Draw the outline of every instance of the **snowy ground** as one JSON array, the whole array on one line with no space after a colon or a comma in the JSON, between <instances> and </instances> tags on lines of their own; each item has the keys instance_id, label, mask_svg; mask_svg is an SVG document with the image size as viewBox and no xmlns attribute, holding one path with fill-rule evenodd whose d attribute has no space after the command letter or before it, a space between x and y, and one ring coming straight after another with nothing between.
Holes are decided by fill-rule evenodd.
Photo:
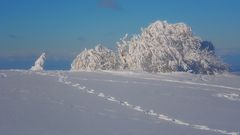
<instances>
[{"instance_id":1,"label":"snowy ground","mask_svg":"<svg viewBox=\"0 0 240 135\"><path fill-rule=\"evenodd\" d=\"M18 70L0 70L0 134L3 135L104 135L157 135L161 134L166 135L198 135L239 134L240 128L240 76L228 74L211 76L195 75L184 73L153 74L124 72L73 72L59 71L37 72Z\"/></svg>"}]
</instances>

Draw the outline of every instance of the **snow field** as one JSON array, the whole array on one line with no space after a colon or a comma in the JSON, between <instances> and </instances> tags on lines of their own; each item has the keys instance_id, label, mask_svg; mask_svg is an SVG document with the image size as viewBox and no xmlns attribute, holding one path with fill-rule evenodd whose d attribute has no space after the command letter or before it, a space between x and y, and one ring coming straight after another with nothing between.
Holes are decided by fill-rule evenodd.
<instances>
[{"instance_id":1,"label":"snow field","mask_svg":"<svg viewBox=\"0 0 240 135\"><path fill-rule=\"evenodd\" d=\"M239 135L239 132L229 132L225 130L219 129L214 129L209 127L205 125L201 125L188 123L181 120L176 119L163 114L154 112L154 110L153 109L147 110L141 107L142 106L134 105L130 104L126 101L119 100L112 96L104 96L107 94L101 93L97 93L96 90L86 88L86 87L81 85L78 83L75 84L69 81L67 81L67 76L58 75L58 77L60 81L58 82L63 83L69 85L67 86L78 87L80 91L81 90L86 93L95 95L111 102L113 102L117 103L121 105L145 114L151 117L155 117L161 120L163 120L171 123L189 127L200 130L204 130L212 132L214 132L227 135ZM231 87L223 86L198 83L188 82L184 81L168 80L162 80L160 81L174 82L187 84L204 86L217 87L229 89L234 90L239 90L239 88L235 88ZM217 94L217 96L222 98L222 97L235 101L233 97L239 96L240 95L232 94L228 95L224 94L223 97L222 94ZM107 80L102 80L104 81L111 82L115 82L119 83L119 81ZM139 83L135 81L131 83ZM83 80L89 80L85 78L84 78ZM122 82L125 83L129 83L127 82Z\"/></svg>"},{"instance_id":2,"label":"snow field","mask_svg":"<svg viewBox=\"0 0 240 135\"><path fill-rule=\"evenodd\" d=\"M170 92L166 93L161 90L162 94L167 94L167 95L171 101L171 94L175 94L175 92L171 90L172 88L181 90L185 90L192 93L201 93L201 91L208 95L208 98L212 98L223 103L239 105L239 85L228 85L228 83L221 83L222 80L226 80L227 77L233 84L232 79L237 81L239 78L232 76L216 76L211 80L212 76L205 76L198 79L195 77L193 78L186 74L182 75L172 74L153 75L141 73L120 73L114 72L109 73L101 72L92 72L87 73L81 72L77 73L77 72L47 71L38 72L26 71L2 71L1 73L7 74L7 78L0 78L0 79L5 80L14 77L18 77L14 74L19 74L19 76L34 76L34 78L53 78L50 80L55 80L56 82L52 81L47 85L55 85L59 84L59 87L65 86L61 91L70 94L74 92L75 97L79 94L80 97L88 96L107 102L109 105L126 109L138 113L142 114L150 119L154 123L169 123L172 127L179 126L183 128L187 128L186 131L194 130L194 131L206 134L215 134L236 135L240 134L238 130L232 130L231 126L235 127L236 125L223 126L213 125L202 121L187 119L179 116L175 117L174 113L169 113L165 111L161 111L156 105L152 106L148 106L142 102L132 100L128 95L122 96L112 92L103 90L103 87L97 87L101 84L107 84L115 89L115 85L125 84L128 89L129 86L128 93L134 94L132 90L131 91L132 86L137 86L135 90L136 92L138 87L142 87L146 88L151 92L153 87L160 88L168 88ZM52 98L46 95L46 93L40 91L41 96L46 96L45 99L54 105L61 106L65 108L65 109L70 108L79 112L79 116L82 113L88 113L87 108L80 104L72 102L71 105L65 98ZM118 116L109 114L108 113L119 113L114 109L106 108L107 113L99 112L96 113L102 117L108 117L112 119L117 119ZM18 91L22 95L35 94L30 90L25 90L23 89ZM133 117L132 120L140 122L143 116L139 117ZM25 96L21 96L22 100L30 100L31 97ZM0 96L0 100L6 99L7 97ZM36 86L29 86L33 88L38 88L37 83ZM135 97L141 99L140 95L135 95ZM95 108L101 108L101 106L92 106ZM224 105L222 109L230 108ZM192 113L186 110L185 113L190 114ZM90 99L85 101L91 104ZM192 98L190 93L187 98ZM177 108L173 111L180 111ZM181 77L185 78L181 82ZM147 95L142 95L142 97L147 97ZM148 102L149 102L149 99L144 99ZM90 85L86 83L90 81ZM72 90L68 92L68 88ZM174 98L178 98L175 95ZM40 102L45 102L44 100ZM237 107L236 110L231 111L237 111ZM131 74L131 77L128 75ZM209 117L210 119L214 118ZM29 85L25 85L24 87ZM208 115L204 116L208 117Z\"/></svg>"}]
</instances>

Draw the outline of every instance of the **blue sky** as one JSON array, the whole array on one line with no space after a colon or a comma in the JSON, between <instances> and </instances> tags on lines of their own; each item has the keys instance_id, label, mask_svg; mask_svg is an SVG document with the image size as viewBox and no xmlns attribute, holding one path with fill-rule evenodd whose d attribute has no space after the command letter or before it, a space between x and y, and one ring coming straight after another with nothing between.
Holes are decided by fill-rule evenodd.
<instances>
[{"instance_id":1,"label":"blue sky","mask_svg":"<svg viewBox=\"0 0 240 135\"><path fill-rule=\"evenodd\" d=\"M212 41L221 54L226 55L230 53L240 54L240 4L240 0L0 0L0 57L24 57L34 55L38 55L44 51L52 57L73 57L85 48L91 48L100 43L115 50L115 43L126 33L132 34L140 32L140 28L144 27L157 20L166 20L171 23L182 22L186 23L191 26L195 34L203 39Z\"/></svg>"}]
</instances>

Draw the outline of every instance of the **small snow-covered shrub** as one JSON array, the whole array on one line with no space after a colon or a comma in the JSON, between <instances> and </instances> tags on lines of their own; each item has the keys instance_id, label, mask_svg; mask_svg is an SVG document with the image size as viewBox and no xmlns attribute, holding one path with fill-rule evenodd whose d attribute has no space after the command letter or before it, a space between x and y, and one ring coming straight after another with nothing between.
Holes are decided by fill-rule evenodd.
<instances>
[{"instance_id":1,"label":"small snow-covered shrub","mask_svg":"<svg viewBox=\"0 0 240 135\"><path fill-rule=\"evenodd\" d=\"M106 48L100 45L98 45L94 48L96 49L92 49L88 50L86 49L82 52L76 57L71 65L71 69L74 70L109 70L116 69L116 64L117 64L116 60L117 60L114 52L109 49Z\"/></svg>"}]
</instances>

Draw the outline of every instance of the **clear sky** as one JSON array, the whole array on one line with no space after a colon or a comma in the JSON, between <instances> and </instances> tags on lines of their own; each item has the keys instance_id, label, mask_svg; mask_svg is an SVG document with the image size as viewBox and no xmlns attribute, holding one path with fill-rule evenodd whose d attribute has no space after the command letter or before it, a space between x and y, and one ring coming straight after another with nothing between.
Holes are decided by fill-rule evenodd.
<instances>
[{"instance_id":1,"label":"clear sky","mask_svg":"<svg viewBox=\"0 0 240 135\"><path fill-rule=\"evenodd\" d=\"M71 57L77 54L84 48L91 48L100 43L115 50L116 42L127 33L132 34L139 33L141 27L145 27L157 20L166 20L171 23L182 22L186 23L191 26L195 34L203 39L212 41L217 49L222 53L240 53L240 0L0 0L0 57L38 55L44 51L51 56L60 57Z\"/></svg>"}]
</instances>

